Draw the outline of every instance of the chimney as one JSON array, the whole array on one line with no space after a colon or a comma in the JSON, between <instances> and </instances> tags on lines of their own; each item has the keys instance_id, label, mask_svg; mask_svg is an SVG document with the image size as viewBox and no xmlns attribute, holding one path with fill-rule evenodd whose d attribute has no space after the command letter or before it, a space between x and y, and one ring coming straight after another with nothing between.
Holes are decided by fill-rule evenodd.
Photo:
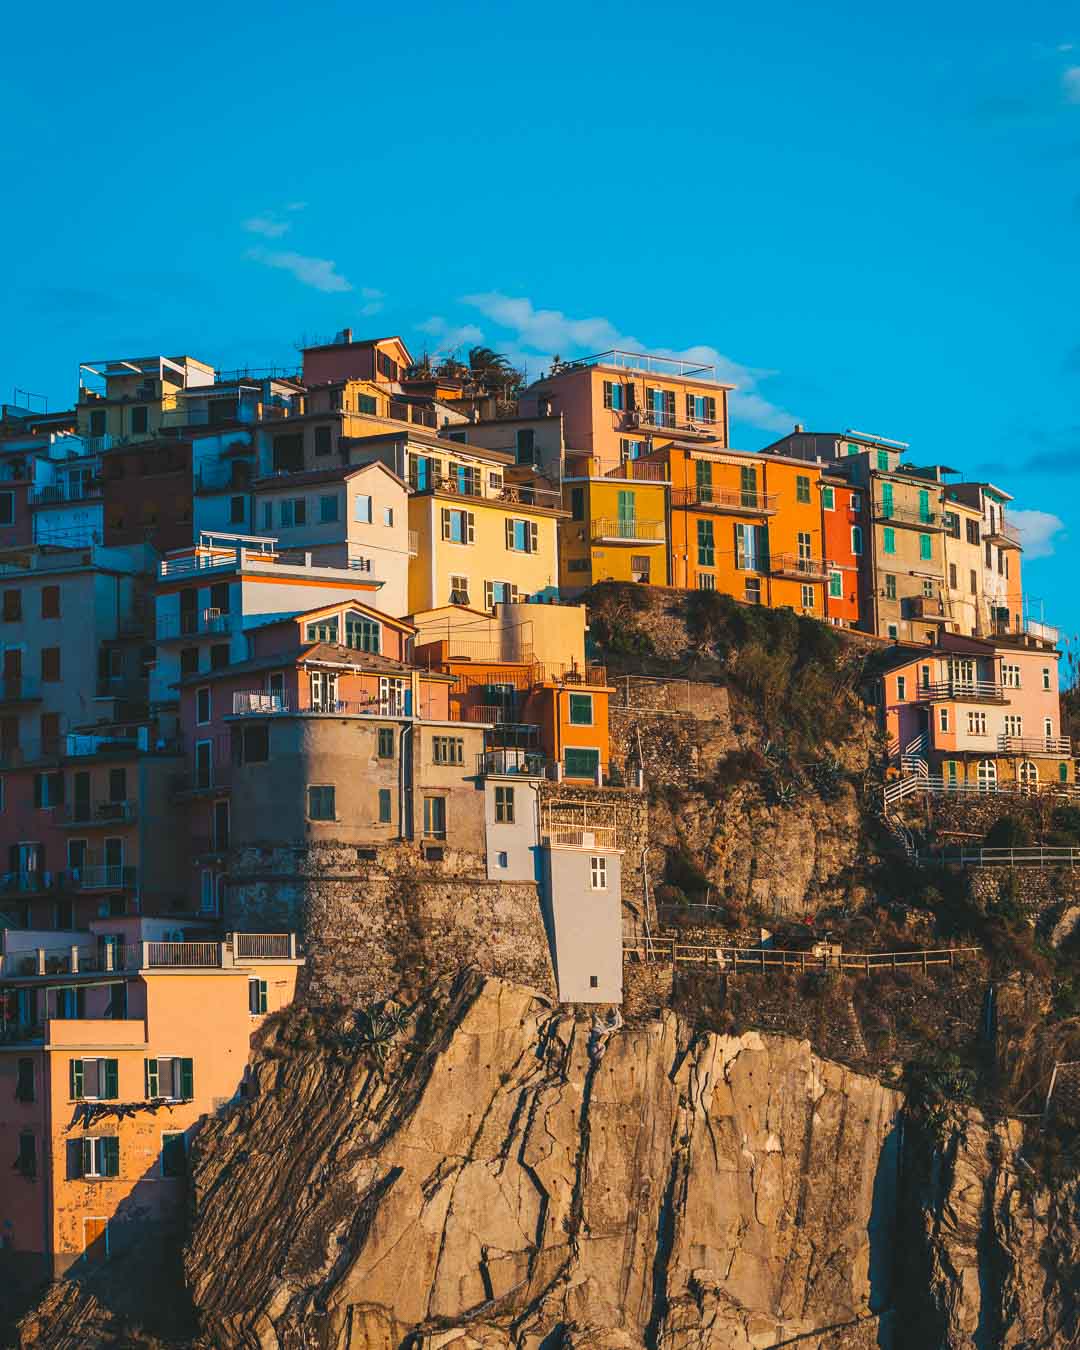
<instances>
[{"instance_id":1,"label":"chimney","mask_svg":"<svg viewBox=\"0 0 1080 1350\"><path fill-rule=\"evenodd\" d=\"M797 434L804 432L804 425L801 423L795 423L794 426L794 433Z\"/></svg>"},{"instance_id":2,"label":"chimney","mask_svg":"<svg viewBox=\"0 0 1080 1350\"><path fill-rule=\"evenodd\" d=\"M347 344L351 344L353 339L353 331L350 326L343 329L343 341Z\"/></svg>"}]
</instances>

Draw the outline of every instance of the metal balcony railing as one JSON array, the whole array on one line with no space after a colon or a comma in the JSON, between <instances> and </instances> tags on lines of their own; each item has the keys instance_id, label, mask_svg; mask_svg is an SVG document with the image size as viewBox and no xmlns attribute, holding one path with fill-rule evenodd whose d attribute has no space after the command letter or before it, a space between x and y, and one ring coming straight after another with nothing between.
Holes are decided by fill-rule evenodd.
<instances>
[{"instance_id":1,"label":"metal balcony railing","mask_svg":"<svg viewBox=\"0 0 1080 1350\"><path fill-rule=\"evenodd\" d=\"M232 617L229 612L214 608L205 609L172 615L157 615L155 628L156 640L161 641L203 635L226 634L231 631Z\"/></svg>"},{"instance_id":2,"label":"metal balcony railing","mask_svg":"<svg viewBox=\"0 0 1080 1350\"><path fill-rule=\"evenodd\" d=\"M925 511L893 505L882 501L874 501L874 515L882 521L931 530L944 529L944 520L941 512Z\"/></svg>"},{"instance_id":3,"label":"metal balcony railing","mask_svg":"<svg viewBox=\"0 0 1080 1350\"><path fill-rule=\"evenodd\" d=\"M57 505L100 499L103 495L103 487L100 481L73 482L44 485L30 489L29 501L32 506Z\"/></svg>"},{"instance_id":4,"label":"metal balcony railing","mask_svg":"<svg viewBox=\"0 0 1080 1350\"><path fill-rule=\"evenodd\" d=\"M25 871L15 871L0 875L0 893L25 895L46 893L55 890L61 879L58 874L44 870L29 870Z\"/></svg>"},{"instance_id":5,"label":"metal balcony railing","mask_svg":"<svg viewBox=\"0 0 1080 1350\"><path fill-rule=\"evenodd\" d=\"M599 518L592 521L592 539L597 542L653 543L662 542L665 536L663 521L631 518Z\"/></svg>"},{"instance_id":6,"label":"metal balcony railing","mask_svg":"<svg viewBox=\"0 0 1080 1350\"><path fill-rule=\"evenodd\" d=\"M275 933L269 934L237 932L233 934L233 948L236 959L291 959L296 957L296 937L294 933Z\"/></svg>"},{"instance_id":7,"label":"metal balcony railing","mask_svg":"<svg viewBox=\"0 0 1080 1350\"><path fill-rule=\"evenodd\" d=\"M729 489L710 485L699 485L691 487L672 489L672 506L685 508L691 507L715 510L720 512L763 516L775 514L779 505L779 494L744 490Z\"/></svg>"},{"instance_id":8,"label":"metal balcony railing","mask_svg":"<svg viewBox=\"0 0 1080 1350\"><path fill-rule=\"evenodd\" d=\"M509 747L489 750L477 755L477 775L524 776L547 777L550 762L544 754L523 749Z\"/></svg>"},{"instance_id":9,"label":"metal balcony railing","mask_svg":"<svg viewBox=\"0 0 1080 1350\"><path fill-rule=\"evenodd\" d=\"M1070 737L1043 737L1000 735L998 739L998 748L1001 753L1012 755L1027 755L1063 757L1070 757L1072 753Z\"/></svg>"},{"instance_id":10,"label":"metal balcony railing","mask_svg":"<svg viewBox=\"0 0 1080 1350\"><path fill-rule=\"evenodd\" d=\"M1001 520L984 534L984 538L995 544L1001 546L1018 548L1022 546L1022 538L1020 529Z\"/></svg>"},{"instance_id":11,"label":"metal balcony railing","mask_svg":"<svg viewBox=\"0 0 1080 1350\"><path fill-rule=\"evenodd\" d=\"M807 581L825 581L828 577L828 561L818 558L806 557L796 554L782 553L772 555L768 564L768 569L772 574Z\"/></svg>"},{"instance_id":12,"label":"metal balcony railing","mask_svg":"<svg viewBox=\"0 0 1080 1350\"><path fill-rule=\"evenodd\" d=\"M139 872L137 867L125 865L93 864L69 870L62 874L64 888L78 891L110 889L137 889L139 882Z\"/></svg>"},{"instance_id":13,"label":"metal balcony railing","mask_svg":"<svg viewBox=\"0 0 1080 1350\"><path fill-rule=\"evenodd\" d=\"M955 679L920 684L916 690L919 701L933 701L952 700L960 702L999 701L1003 703L1006 699L1006 691L1002 685L994 680L972 679Z\"/></svg>"},{"instance_id":14,"label":"metal balcony railing","mask_svg":"<svg viewBox=\"0 0 1080 1350\"><path fill-rule=\"evenodd\" d=\"M57 813L54 819L57 824L66 827L78 827L109 826L134 823L137 818L137 804L132 801L103 801L92 804L88 802L77 802Z\"/></svg>"}]
</instances>

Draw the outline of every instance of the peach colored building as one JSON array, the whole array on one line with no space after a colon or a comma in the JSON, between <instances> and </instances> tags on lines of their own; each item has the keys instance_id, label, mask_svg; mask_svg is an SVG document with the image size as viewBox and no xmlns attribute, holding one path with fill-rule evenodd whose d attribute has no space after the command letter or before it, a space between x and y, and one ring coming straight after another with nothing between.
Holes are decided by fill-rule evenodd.
<instances>
[{"instance_id":1,"label":"peach colored building","mask_svg":"<svg viewBox=\"0 0 1080 1350\"><path fill-rule=\"evenodd\" d=\"M33 936L6 929L0 976L0 1150L15 1163L0 1191L0 1266L8 1278L28 1287L81 1263L95 1263L178 1225L184 1213L188 1145L200 1118L234 1098L242 1088L252 1037L265 1018L293 1000L300 960L291 934L230 933L222 942L196 929L177 930L164 919L94 920L88 932L37 934L38 947L19 940Z\"/></svg>"},{"instance_id":2,"label":"peach colored building","mask_svg":"<svg viewBox=\"0 0 1080 1350\"><path fill-rule=\"evenodd\" d=\"M725 448L728 444L728 397L733 386L718 381L713 365L614 350L576 361L564 362L527 388L518 400L521 417L562 416L567 451L592 456L602 474L628 460L637 459L671 440L711 442Z\"/></svg>"},{"instance_id":3,"label":"peach colored building","mask_svg":"<svg viewBox=\"0 0 1080 1350\"><path fill-rule=\"evenodd\" d=\"M975 788L982 790L1069 791L1074 781L1071 741L1062 734L1059 694L1059 653L1051 643L1033 637L982 639L945 633L937 644L920 649L914 645L897 646L885 662L877 699L895 768L928 775L941 790Z\"/></svg>"}]
</instances>

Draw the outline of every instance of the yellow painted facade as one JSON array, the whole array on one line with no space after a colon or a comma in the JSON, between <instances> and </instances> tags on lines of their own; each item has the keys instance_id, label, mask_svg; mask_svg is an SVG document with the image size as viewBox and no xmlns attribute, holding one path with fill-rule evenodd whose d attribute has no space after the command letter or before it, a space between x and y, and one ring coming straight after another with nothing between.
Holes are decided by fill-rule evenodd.
<instances>
[{"instance_id":1,"label":"yellow painted facade","mask_svg":"<svg viewBox=\"0 0 1080 1350\"><path fill-rule=\"evenodd\" d=\"M570 593L604 580L631 581L664 586L669 585L668 530L668 491L666 483L637 476L654 467L636 461L624 463L617 476L596 474L596 461L584 460L578 469L571 467L563 487L563 506L570 516L560 524L559 557L559 578L561 587Z\"/></svg>"}]
</instances>

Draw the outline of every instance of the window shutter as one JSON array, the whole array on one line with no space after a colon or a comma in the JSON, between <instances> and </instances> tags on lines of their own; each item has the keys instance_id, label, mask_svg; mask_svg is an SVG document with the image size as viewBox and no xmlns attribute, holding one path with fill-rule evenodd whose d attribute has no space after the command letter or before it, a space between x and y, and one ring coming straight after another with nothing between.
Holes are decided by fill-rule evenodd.
<instances>
[{"instance_id":1,"label":"window shutter","mask_svg":"<svg viewBox=\"0 0 1080 1350\"><path fill-rule=\"evenodd\" d=\"M707 419L711 422L716 421L716 401L714 397L708 396L706 399L706 413Z\"/></svg>"},{"instance_id":2,"label":"window shutter","mask_svg":"<svg viewBox=\"0 0 1080 1350\"><path fill-rule=\"evenodd\" d=\"M528 526L529 538L529 545L528 552L533 553L538 552L538 526L537 522L529 522Z\"/></svg>"},{"instance_id":3,"label":"window shutter","mask_svg":"<svg viewBox=\"0 0 1080 1350\"><path fill-rule=\"evenodd\" d=\"M692 421L694 418L694 396L688 393L685 397L686 405L686 416L688 421Z\"/></svg>"},{"instance_id":4,"label":"window shutter","mask_svg":"<svg viewBox=\"0 0 1080 1350\"><path fill-rule=\"evenodd\" d=\"M81 1099L83 1095L83 1076L82 1061L78 1059L72 1059L69 1064L70 1076L70 1098L75 1099Z\"/></svg>"},{"instance_id":5,"label":"window shutter","mask_svg":"<svg viewBox=\"0 0 1080 1350\"><path fill-rule=\"evenodd\" d=\"M101 1082L99 1086L100 1096L107 1099L116 1099L118 1095L118 1062L115 1058L102 1061Z\"/></svg>"},{"instance_id":6,"label":"window shutter","mask_svg":"<svg viewBox=\"0 0 1080 1350\"><path fill-rule=\"evenodd\" d=\"M514 521L510 518L506 518L505 525L506 548L511 551L514 546Z\"/></svg>"},{"instance_id":7,"label":"window shutter","mask_svg":"<svg viewBox=\"0 0 1080 1350\"><path fill-rule=\"evenodd\" d=\"M267 999L267 981L260 979L258 982L257 999L258 1003L258 1011L261 1013L266 1013L268 1004Z\"/></svg>"},{"instance_id":8,"label":"window shutter","mask_svg":"<svg viewBox=\"0 0 1080 1350\"><path fill-rule=\"evenodd\" d=\"M34 805L36 809L42 807L42 793L43 775L37 773L34 777Z\"/></svg>"},{"instance_id":9,"label":"window shutter","mask_svg":"<svg viewBox=\"0 0 1080 1350\"><path fill-rule=\"evenodd\" d=\"M494 587L493 583L489 581L485 581L484 586L485 608L490 610L494 605Z\"/></svg>"},{"instance_id":10,"label":"window shutter","mask_svg":"<svg viewBox=\"0 0 1080 1350\"><path fill-rule=\"evenodd\" d=\"M101 1174L108 1177L115 1177L119 1175L119 1138L115 1136L105 1136L99 1140Z\"/></svg>"},{"instance_id":11,"label":"window shutter","mask_svg":"<svg viewBox=\"0 0 1080 1350\"><path fill-rule=\"evenodd\" d=\"M518 587L512 583L509 588L509 597L511 603L516 603L518 598Z\"/></svg>"},{"instance_id":12,"label":"window shutter","mask_svg":"<svg viewBox=\"0 0 1080 1350\"><path fill-rule=\"evenodd\" d=\"M441 537L445 540L450 538L450 522L451 514L449 508L441 508Z\"/></svg>"},{"instance_id":13,"label":"window shutter","mask_svg":"<svg viewBox=\"0 0 1080 1350\"><path fill-rule=\"evenodd\" d=\"M193 1078L193 1060L189 1058L182 1058L179 1062L179 1096L185 1100L190 1100L194 1097Z\"/></svg>"},{"instance_id":14,"label":"window shutter","mask_svg":"<svg viewBox=\"0 0 1080 1350\"><path fill-rule=\"evenodd\" d=\"M148 1099L156 1099L159 1095L159 1083L158 1060L147 1058L145 1062L145 1094Z\"/></svg>"},{"instance_id":15,"label":"window shutter","mask_svg":"<svg viewBox=\"0 0 1080 1350\"><path fill-rule=\"evenodd\" d=\"M475 517L473 512L465 512L466 534L467 543L473 543L475 539Z\"/></svg>"},{"instance_id":16,"label":"window shutter","mask_svg":"<svg viewBox=\"0 0 1080 1350\"><path fill-rule=\"evenodd\" d=\"M80 1164L80 1175L85 1176L93 1174L93 1140L89 1138L83 1138L80 1142L81 1144L79 1166Z\"/></svg>"}]
</instances>

